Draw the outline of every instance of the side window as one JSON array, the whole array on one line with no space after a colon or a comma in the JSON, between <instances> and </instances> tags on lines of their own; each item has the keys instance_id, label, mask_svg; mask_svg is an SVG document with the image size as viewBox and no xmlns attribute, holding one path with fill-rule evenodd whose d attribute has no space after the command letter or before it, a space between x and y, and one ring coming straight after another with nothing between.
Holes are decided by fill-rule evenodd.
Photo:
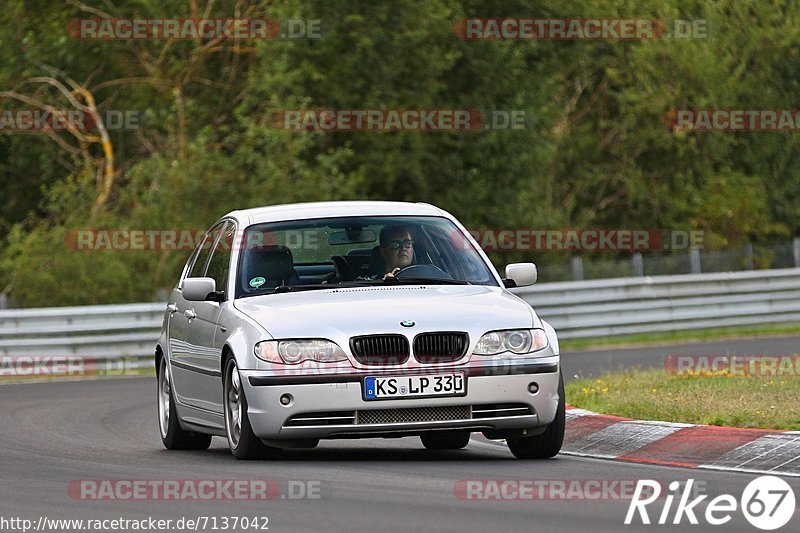
<instances>
[{"instance_id":1,"label":"side window","mask_svg":"<svg viewBox=\"0 0 800 533\"><path fill-rule=\"evenodd\" d=\"M216 245L208 265L206 276L214 279L216 283L216 287L218 291L226 289L225 288L228 277L228 273L235 234L235 225L231 222L226 222L222 229L222 234Z\"/></svg>"},{"instance_id":2,"label":"side window","mask_svg":"<svg viewBox=\"0 0 800 533\"><path fill-rule=\"evenodd\" d=\"M203 277L205 273L205 269L214 241L216 235L221 226L217 225L208 232L207 232L198 248L195 252L194 257L194 261L186 277Z\"/></svg>"}]
</instances>

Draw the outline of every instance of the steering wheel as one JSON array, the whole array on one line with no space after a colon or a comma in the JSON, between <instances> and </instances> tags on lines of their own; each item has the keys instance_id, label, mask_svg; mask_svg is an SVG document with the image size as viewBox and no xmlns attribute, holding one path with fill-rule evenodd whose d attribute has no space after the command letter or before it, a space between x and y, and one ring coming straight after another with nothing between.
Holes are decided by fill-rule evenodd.
<instances>
[{"instance_id":1,"label":"steering wheel","mask_svg":"<svg viewBox=\"0 0 800 533\"><path fill-rule=\"evenodd\" d=\"M419 264L415 265L411 265L403 268L396 273L394 277L398 279L411 278L419 278L440 279L453 280L452 276L443 270L436 266L431 264Z\"/></svg>"}]
</instances>

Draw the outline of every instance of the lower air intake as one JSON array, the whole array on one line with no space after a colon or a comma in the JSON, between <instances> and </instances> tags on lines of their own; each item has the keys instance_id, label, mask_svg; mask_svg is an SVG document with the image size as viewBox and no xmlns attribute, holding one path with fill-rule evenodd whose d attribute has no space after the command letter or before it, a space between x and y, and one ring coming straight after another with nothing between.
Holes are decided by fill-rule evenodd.
<instances>
[{"instance_id":1,"label":"lower air intake","mask_svg":"<svg viewBox=\"0 0 800 533\"><path fill-rule=\"evenodd\" d=\"M470 410L470 406L447 406L443 407L411 408L367 410L357 411L357 424L387 424L444 421L457 420L467 420L471 418Z\"/></svg>"}]
</instances>

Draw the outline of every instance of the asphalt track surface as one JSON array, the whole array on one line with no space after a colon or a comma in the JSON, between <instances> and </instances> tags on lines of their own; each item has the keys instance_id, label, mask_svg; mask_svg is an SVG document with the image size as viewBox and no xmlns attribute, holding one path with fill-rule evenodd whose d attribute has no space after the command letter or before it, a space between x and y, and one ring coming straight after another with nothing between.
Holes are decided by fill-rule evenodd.
<instances>
[{"instance_id":1,"label":"asphalt track surface","mask_svg":"<svg viewBox=\"0 0 800 533\"><path fill-rule=\"evenodd\" d=\"M617 349L613 348L572 352L562 350L562 367L565 379L568 381L576 377L587 377L596 376L604 372L636 367L643 368L663 368L664 358L669 355L712 356L717 355L800 355L800 335L753 338L734 338L703 342L687 343L671 345Z\"/></svg>"},{"instance_id":2,"label":"asphalt track surface","mask_svg":"<svg viewBox=\"0 0 800 533\"><path fill-rule=\"evenodd\" d=\"M418 438L323 441L317 449L288 451L280 461L240 462L231 456L223 439L214 438L211 449L201 452L176 452L163 449L157 431L154 377L84 381L0 385L0 519L23 518L37 524L40 517L67 519L173 519L173 524L181 518L216 517L219 526L223 517L268 517L269 531L561 531L602 532L664 530L724 531L756 531L738 508L725 526L709 526L704 519L705 504L713 497L729 493L738 499L748 482L759 476L734 472L718 472L635 464L561 455L546 461L518 461L504 447L476 436L465 450L432 453L423 449ZM689 526L685 516L680 526L643 525L638 518L629 527L623 524L630 500L479 500L458 498L455 488L460 480L489 480L628 480L651 479L664 483L694 479L709 496L695 508L701 525ZM67 491L71 481L84 480L158 480L259 479L277 481L283 496L289 496L289 482L310 482L319 488L319 499L274 499L266 501L184 501L140 500L108 501L85 499ZM667 354L796 353L799 337L785 337L777 339L737 340L681 346L563 354L566 376L587 375L618 365L658 366ZM796 509L792 521L780 531L800 531L800 509ZM664 505L663 498L649 507L651 520L657 521ZM800 500L800 478L785 478ZM678 497L674 499L668 521L673 519ZM209 521L201 531L212 531ZM20 531L6 525L2 531Z\"/></svg>"}]
</instances>

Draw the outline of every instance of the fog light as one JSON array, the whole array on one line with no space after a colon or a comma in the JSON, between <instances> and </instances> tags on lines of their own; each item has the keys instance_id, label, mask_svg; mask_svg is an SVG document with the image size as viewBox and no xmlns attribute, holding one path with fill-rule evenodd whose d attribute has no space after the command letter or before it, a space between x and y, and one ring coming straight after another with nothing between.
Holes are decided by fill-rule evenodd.
<instances>
[{"instance_id":1,"label":"fog light","mask_svg":"<svg viewBox=\"0 0 800 533\"><path fill-rule=\"evenodd\" d=\"M293 397L289 394L283 394L280 398L279 400L282 405L287 406L291 404Z\"/></svg>"},{"instance_id":2,"label":"fog light","mask_svg":"<svg viewBox=\"0 0 800 533\"><path fill-rule=\"evenodd\" d=\"M536 382L532 382L528 384L528 389L531 394L536 394L539 390L539 386Z\"/></svg>"}]
</instances>

